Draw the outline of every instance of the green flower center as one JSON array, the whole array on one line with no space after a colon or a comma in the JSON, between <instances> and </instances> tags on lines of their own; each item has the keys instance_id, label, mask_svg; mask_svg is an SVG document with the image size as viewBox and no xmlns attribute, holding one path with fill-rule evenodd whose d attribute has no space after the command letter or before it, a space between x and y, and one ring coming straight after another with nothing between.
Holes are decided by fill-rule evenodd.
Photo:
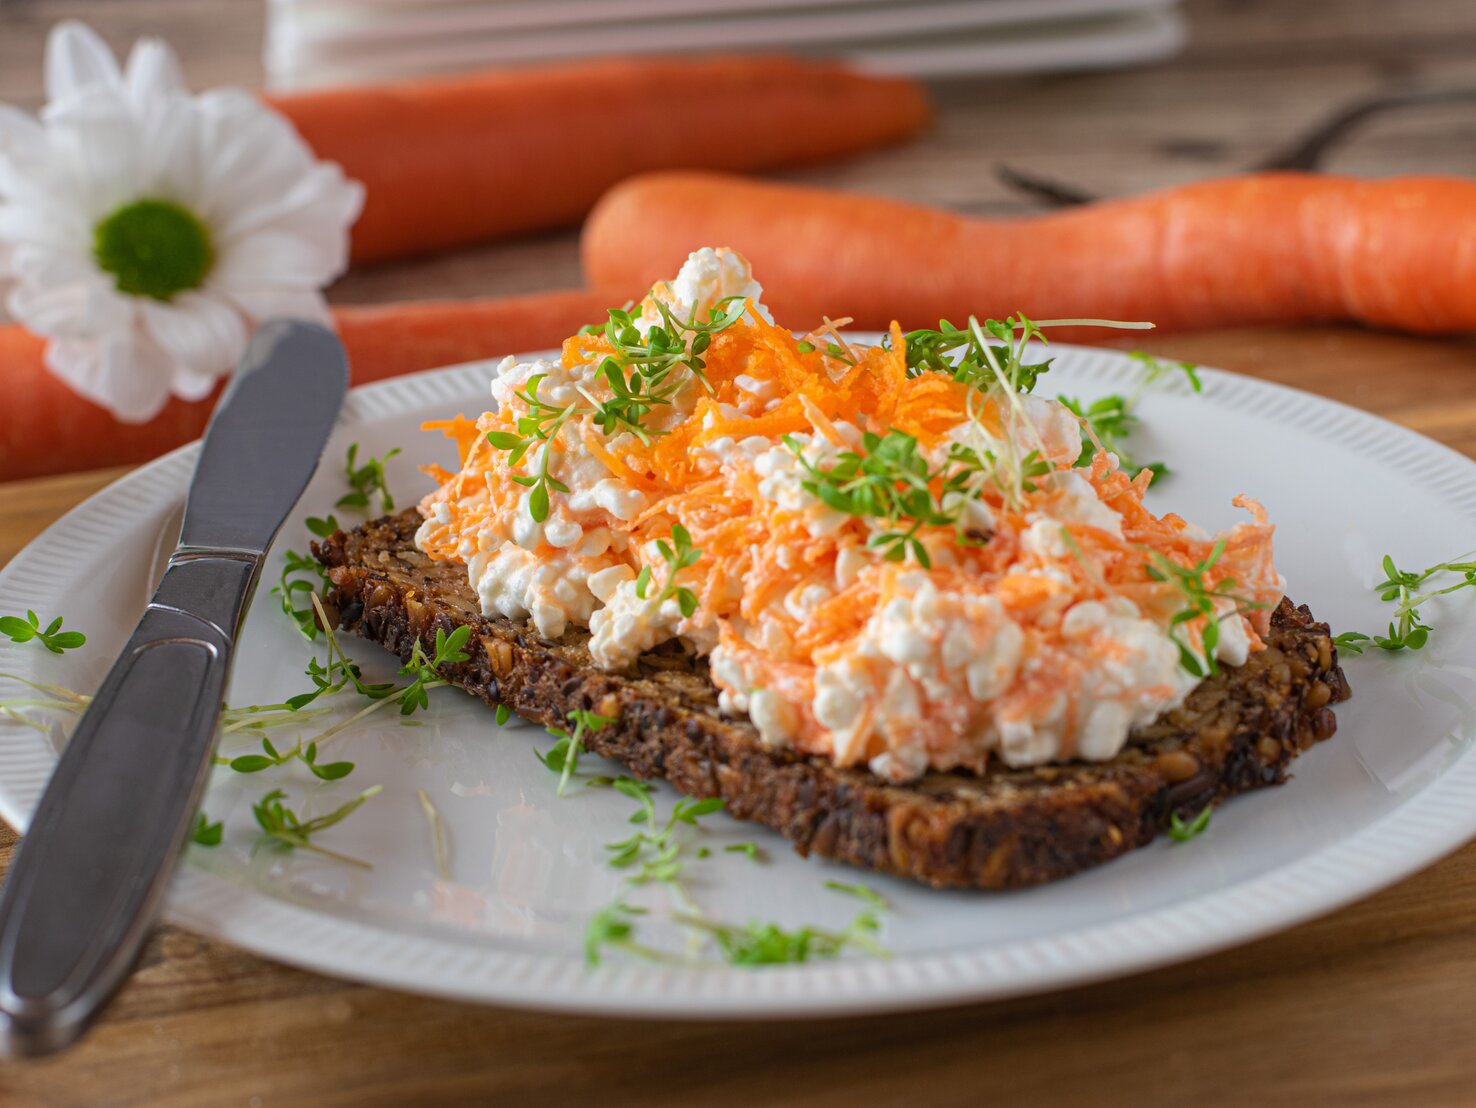
<instances>
[{"instance_id":1,"label":"green flower center","mask_svg":"<svg viewBox=\"0 0 1476 1108\"><path fill-rule=\"evenodd\" d=\"M168 301L181 292L200 287L214 263L214 251L208 227L189 210L169 200L143 199L124 205L103 219L94 229L94 257L101 269L115 276L117 289L122 293Z\"/></svg>"}]
</instances>

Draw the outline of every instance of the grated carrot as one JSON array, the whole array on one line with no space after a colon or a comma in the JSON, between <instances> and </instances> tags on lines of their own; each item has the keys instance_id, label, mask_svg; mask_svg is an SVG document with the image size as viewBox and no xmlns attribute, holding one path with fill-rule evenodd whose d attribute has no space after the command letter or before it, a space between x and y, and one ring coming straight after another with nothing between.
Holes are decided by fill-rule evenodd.
<instances>
[{"instance_id":1,"label":"grated carrot","mask_svg":"<svg viewBox=\"0 0 1476 1108\"><path fill-rule=\"evenodd\" d=\"M814 335L839 346L841 357L802 348L792 332L763 320L750 301L740 323L714 335L702 355L704 384L684 408L653 407L649 442L632 435L608 438L581 409L549 446L560 454L576 442L612 476L645 499L622 520L605 509L580 508L580 526L608 528L611 551L661 582L668 570L646 547L682 525L701 557L680 578L697 600L688 627L711 629L740 656L748 674L783 695L797 714L796 747L823 753L827 734L809 711L817 666L855 656L873 618L895 599L912 595L918 566L875 561L845 586L836 585L837 563L846 547L864 549L874 534L871 519L838 513L813 534L806 516L765 496L753 466L715 466L707 446L721 440L810 435L848 451L845 423L881 435L896 429L931 447L964 420L973 419L994 437L1005 437L1007 415L996 401L943 373L908 374L906 336L894 322L887 346L851 347L829 319ZM1166 621L1184 602L1172 583L1154 580L1145 572L1155 554L1185 568L1204 560L1220 540L1224 551L1205 577L1212 586L1233 577L1255 599L1269 603L1278 581L1272 561L1272 528L1258 502L1236 498L1252 518L1218 537L1201 536L1176 514L1156 515L1144 502L1150 474L1127 475L1100 451L1080 473L1121 521L1121 535L1082 523L1063 524L1075 552L1045 573L1022 537L1058 495L1047 481L1030 495L1008 498L992 485L976 490L993 520L991 532L964 545L952 525L922 526L917 535L933 562L927 577L938 589L964 597L992 597L1024 631L1027 656L1065 658L1059 629L1040 616L1084 599L1120 597ZM433 560L457 560L465 539L502 536L525 501L529 466L509 468L506 453L487 444L487 431L516 429L512 412L425 423L456 442L462 463L459 473L428 467L441 486L421 506L428 516L443 503L451 522L425 526L420 545ZM1035 718L1083 676L1064 662L1032 668L995 701L996 719ZM929 701L915 737L930 750L946 749L977 724L975 704ZM596 364L613 351L602 333L569 337L561 348L565 367ZM853 728L864 757L885 749L869 733L877 708L866 702ZM761 650L746 638L762 619L783 642L783 649ZM1262 649L1270 612L1256 611L1245 622L1252 649ZM800 609L804 588L823 582L830 594ZM1104 639L1095 649L1100 658L1122 653L1123 645ZM1067 735L1078 705L1068 696L1061 710ZM982 770L986 755L977 751L958 764ZM942 496L943 478L929 478L934 494ZM553 554L545 541L534 556Z\"/></svg>"}]
</instances>

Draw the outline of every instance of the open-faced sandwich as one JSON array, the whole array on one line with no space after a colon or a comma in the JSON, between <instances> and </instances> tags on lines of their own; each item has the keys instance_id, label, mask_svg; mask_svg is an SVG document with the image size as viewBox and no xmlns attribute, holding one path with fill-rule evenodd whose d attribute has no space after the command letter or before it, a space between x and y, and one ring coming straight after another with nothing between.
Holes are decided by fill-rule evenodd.
<instances>
[{"instance_id":1,"label":"open-faced sandwich","mask_svg":"<svg viewBox=\"0 0 1476 1108\"><path fill-rule=\"evenodd\" d=\"M1023 319L890 335L876 346L851 343L831 324L803 339L772 323L745 260L731 251L703 249L638 305L566 341L560 358L502 364L492 382L493 411L432 425L456 441L462 461L416 509L335 534L314 548L330 575L329 616L408 660L416 643L470 624L467 658L442 674L477 697L550 725L585 712L584 746L697 797L722 797L730 814L770 825L806 851L940 886L1003 888L1047 881L1118 856L1235 792L1283 781L1291 758L1336 727L1329 705L1349 695L1327 627L1287 600L1272 555L1272 526L1255 500L1237 499L1248 518L1220 536L1144 506L1150 472L1124 473L1113 454L1099 449L1067 406L1031 394L1044 365L1027 362L1037 325Z\"/></svg>"}]
</instances>

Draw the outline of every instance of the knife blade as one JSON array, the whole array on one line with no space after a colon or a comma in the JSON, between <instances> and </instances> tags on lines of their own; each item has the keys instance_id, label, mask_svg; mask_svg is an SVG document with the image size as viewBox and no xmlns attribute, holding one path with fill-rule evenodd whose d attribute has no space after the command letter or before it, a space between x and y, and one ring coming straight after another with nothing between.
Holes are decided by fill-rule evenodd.
<instances>
[{"instance_id":1,"label":"knife blade","mask_svg":"<svg viewBox=\"0 0 1476 1108\"><path fill-rule=\"evenodd\" d=\"M316 469L347 390L347 357L333 333L312 323L278 321L260 327L209 422L188 494L179 543L142 618L68 741L0 891L0 1047L13 1056L50 1053L78 1038L127 975L147 935L185 840L209 772L235 641L271 542Z\"/></svg>"}]
</instances>

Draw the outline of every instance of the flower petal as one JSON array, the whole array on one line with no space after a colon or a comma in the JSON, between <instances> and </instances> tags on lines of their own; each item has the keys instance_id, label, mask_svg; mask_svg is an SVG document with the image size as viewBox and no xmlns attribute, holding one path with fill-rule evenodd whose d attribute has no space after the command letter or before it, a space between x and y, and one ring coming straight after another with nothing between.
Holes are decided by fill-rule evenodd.
<instances>
[{"instance_id":1,"label":"flower petal","mask_svg":"<svg viewBox=\"0 0 1476 1108\"><path fill-rule=\"evenodd\" d=\"M7 104L0 103L0 153L12 158L28 160L43 155L45 146L45 130L33 116Z\"/></svg>"},{"instance_id":2,"label":"flower petal","mask_svg":"<svg viewBox=\"0 0 1476 1108\"><path fill-rule=\"evenodd\" d=\"M45 130L34 118L5 104L0 104L0 204L28 197L43 199L60 191L48 187L52 168Z\"/></svg>"},{"instance_id":3,"label":"flower petal","mask_svg":"<svg viewBox=\"0 0 1476 1108\"><path fill-rule=\"evenodd\" d=\"M121 88L122 79L116 60L104 41L88 26L76 20L60 22L50 33L46 46L45 83L48 100L53 104L60 103L87 89L98 86Z\"/></svg>"},{"instance_id":4,"label":"flower petal","mask_svg":"<svg viewBox=\"0 0 1476 1108\"><path fill-rule=\"evenodd\" d=\"M119 294L100 274L93 278L52 286L33 286L21 281L10 289L5 305L16 320L35 333L56 339L97 339L132 331L134 324L134 300Z\"/></svg>"},{"instance_id":5,"label":"flower petal","mask_svg":"<svg viewBox=\"0 0 1476 1108\"><path fill-rule=\"evenodd\" d=\"M106 90L94 89L76 95L63 108L48 108L45 119L54 155L68 181L82 216L92 224L140 194L142 165L151 137L122 98Z\"/></svg>"},{"instance_id":6,"label":"flower petal","mask_svg":"<svg viewBox=\"0 0 1476 1108\"><path fill-rule=\"evenodd\" d=\"M247 336L245 324L238 312L224 301L209 294L194 292L183 294L166 303L151 301L140 302L139 311L142 323L173 364L173 375L181 379L201 379L212 381L234 368L245 348Z\"/></svg>"},{"instance_id":7,"label":"flower petal","mask_svg":"<svg viewBox=\"0 0 1476 1108\"><path fill-rule=\"evenodd\" d=\"M218 261L207 282L208 288L226 297L255 321L272 318L303 319L330 325L330 315L313 274L321 261L311 244L295 236L273 231L264 231L247 237L234 244Z\"/></svg>"},{"instance_id":8,"label":"flower petal","mask_svg":"<svg viewBox=\"0 0 1476 1108\"><path fill-rule=\"evenodd\" d=\"M162 352L137 329L103 341L67 340L49 343L45 357L47 366L79 394L110 411L119 421L135 423L144 422L157 415L169 398L170 366Z\"/></svg>"},{"instance_id":9,"label":"flower petal","mask_svg":"<svg viewBox=\"0 0 1476 1108\"><path fill-rule=\"evenodd\" d=\"M273 230L254 233L233 243L218 257L209 279L209 284L227 291L274 288L316 290L323 282L322 274L330 261L316 245L298 236Z\"/></svg>"},{"instance_id":10,"label":"flower petal","mask_svg":"<svg viewBox=\"0 0 1476 1108\"><path fill-rule=\"evenodd\" d=\"M323 261L316 282L325 284L346 269L349 243L348 230L362 209L365 191L359 183L346 180L336 163L319 163L301 174L292 188L265 203L257 203L241 210L217 229L219 241L228 244L244 235L265 230L291 233L310 242Z\"/></svg>"},{"instance_id":11,"label":"flower petal","mask_svg":"<svg viewBox=\"0 0 1476 1108\"><path fill-rule=\"evenodd\" d=\"M189 402L199 401L209 396L222 379L222 375L197 374L179 366L175 366L170 383L170 389L174 396Z\"/></svg>"},{"instance_id":12,"label":"flower petal","mask_svg":"<svg viewBox=\"0 0 1476 1108\"><path fill-rule=\"evenodd\" d=\"M21 283L11 289L7 298L7 308L12 317L36 334L55 338L83 338L95 334L89 324L88 290L85 284L78 282L56 287L37 288Z\"/></svg>"},{"instance_id":13,"label":"flower petal","mask_svg":"<svg viewBox=\"0 0 1476 1108\"><path fill-rule=\"evenodd\" d=\"M313 154L288 121L255 98L237 89L210 90L195 99L200 121L202 148L210 153L201 201L201 214L215 227L226 227L235 215L259 205L270 205L293 189L299 178L317 164Z\"/></svg>"},{"instance_id":14,"label":"flower petal","mask_svg":"<svg viewBox=\"0 0 1476 1108\"><path fill-rule=\"evenodd\" d=\"M123 78L126 91L136 110L144 112L159 101L188 95L177 55L163 40L149 37L138 39L130 54Z\"/></svg>"},{"instance_id":15,"label":"flower petal","mask_svg":"<svg viewBox=\"0 0 1476 1108\"><path fill-rule=\"evenodd\" d=\"M66 283L96 279L101 275L93 261L73 251L46 245L28 244L16 246L11 256L10 272L18 279L32 286L52 286Z\"/></svg>"},{"instance_id":16,"label":"flower petal","mask_svg":"<svg viewBox=\"0 0 1476 1108\"><path fill-rule=\"evenodd\" d=\"M305 320L333 327L332 316L322 295L313 290L264 288L260 289L243 289L221 292L252 320L259 322L276 318Z\"/></svg>"},{"instance_id":17,"label":"flower petal","mask_svg":"<svg viewBox=\"0 0 1476 1108\"><path fill-rule=\"evenodd\" d=\"M187 97L175 97L154 103L142 129L148 141L138 153L138 182L141 195L172 200L194 211L201 191L201 154L194 107Z\"/></svg>"},{"instance_id":18,"label":"flower petal","mask_svg":"<svg viewBox=\"0 0 1476 1108\"><path fill-rule=\"evenodd\" d=\"M0 105L0 295L22 324L50 338L46 362L75 389L127 421L151 418L173 394L192 399L206 396L240 359L254 319L278 317L330 320L320 289L347 266L348 230L363 204L363 189L330 163L320 162L287 119L244 90L220 90L191 98L174 52L157 40L138 41L122 69L100 37L82 24L70 20L56 27L48 43L47 103L38 120ZM165 302L121 294L112 275L99 270L93 241L98 223L124 205L143 198L168 199L189 209L211 229L216 259L204 285Z\"/></svg>"},{"instance_id":19,"label":"flower petal","mask_svg":"<svg viewBox=\"0 0 1476 1108\"><path fill-rule=\"evenodd\" d=\"M63 199L71 191L58 179L60 167L54 156L48 136L40 146L8 147L0 140L0 200L44 199Z\"/></svg>"},{"instance_id":20,"label":"flower petal","mask_svg":"<svg viewBox=\"0 0 1476 1108\"><path fill-rule=\"evenodd\" d=\"M0 240L15 244L32 244L90 254L90 226L74 212L53 204L41 203L0 203Z\"/></svg>"}]
</instances>

